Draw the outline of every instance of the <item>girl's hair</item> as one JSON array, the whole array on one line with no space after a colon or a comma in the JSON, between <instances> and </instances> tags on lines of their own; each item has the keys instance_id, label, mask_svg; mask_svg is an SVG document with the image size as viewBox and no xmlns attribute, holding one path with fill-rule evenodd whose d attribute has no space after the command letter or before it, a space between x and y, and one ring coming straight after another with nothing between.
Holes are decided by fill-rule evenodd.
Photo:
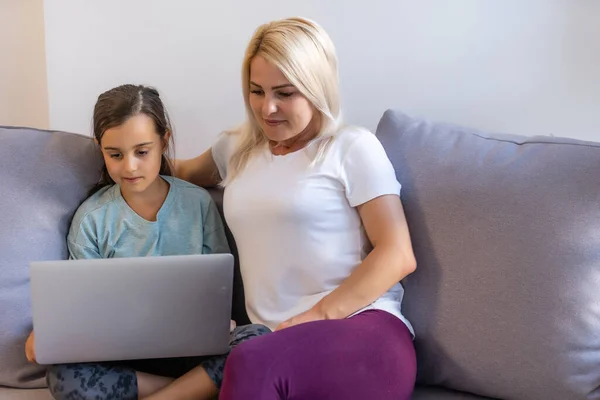
<instances>
[{"instance_id":1,"label":"girl's hair","mask_svg":"<svg viewBox=\"0 0 600 400\"><path fill-rule=\"evenodd\" d=\"M173 166L171 162L174 145L173 132L169 117L158 92L155 88L139 85L125 84L109 90L99 95L93 111L93 136L100 145L104 133L109 129L120 126L132 117L141 114L145 114L153 120L156 132L164 142L165 150L162 155L159 174L164 175L173 175ZM99 183L91 190L90 196L101 188L115 183L110 176L104 164ZM170 134L167 141L167 133Z\"/></svg>"},{"instance_id":2,"label":"girl's hair","mask_svg":"<svg viewBox=\"0 0 600 400\"><path fill-rule=\"evenodd\" d=\"M233 152L228 169L225 185L237 176L244 168L252 152L258 147L268 142L254 116L249 102L250 86L250 65L255 56L260 56L277 67L283 74L314 106L320 117L320 130L315 139L318 143L318 149L313 164L323 159L329 143L341 126L341 116L338 81L338 62L333 43L327 33L316 23L310 20L298 17L274 21L260 26L255 32L246 50L242 68L242 85L247 117L245 123L238 129L229 133L241 134L236 148Z\"/></svg>"}]
</instances>

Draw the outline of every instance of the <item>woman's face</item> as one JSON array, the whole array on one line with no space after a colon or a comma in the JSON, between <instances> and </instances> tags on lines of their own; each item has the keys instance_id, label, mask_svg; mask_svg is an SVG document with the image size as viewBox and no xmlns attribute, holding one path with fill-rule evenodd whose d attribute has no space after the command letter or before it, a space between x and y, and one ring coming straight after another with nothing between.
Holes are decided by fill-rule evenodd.
<instances>
[{"instance_id":1,"label":"woman's face","mask_svg":"<svg viewBox=\"0 0 600 400\"><path fill-rule=\"evenodd\" d=\"M316 134L315 121L318 113L306 97L299 92L297 88L290 83L279 69L260 56L255 56L250 64L249 101L254 117L269 140L277 142L283 142L302 133ZM308 133L311 129L315 131Z\"/></svg>"}]
</instances>

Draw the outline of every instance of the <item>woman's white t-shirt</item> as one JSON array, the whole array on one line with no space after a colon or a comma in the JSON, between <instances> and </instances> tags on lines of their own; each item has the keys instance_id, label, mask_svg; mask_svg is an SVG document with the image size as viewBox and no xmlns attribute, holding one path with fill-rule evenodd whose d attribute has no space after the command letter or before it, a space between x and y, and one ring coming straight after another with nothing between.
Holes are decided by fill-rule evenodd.
<instances>
[{"instance_id":1,"label":"woman's white t-shirt","mask_svg":"<svg viewBox=\"0 0 600 400\"><path fill-rule=\"evenodd\" d=\"M251 321L275 329L279 323L307 310L336 288L348 277L367 255L371 248L356 207L379 196L390 194L399 195L401 187L396 178L394 170L379 140L370 132L355 128L345 128L332 140L323 161L312 165L318 147L313 144L304 149L285 155L277 156L272 154L267 146L254 153L241 173L224 188L224 212L226 221L234 236L238 250L247 311ZM212 154L222 178L225 179L230 158L239 136L234 133L225 133L220 136L212 148ZM361 310L372 309L385 310L403 320L412 332L412 327L400 312L404 290L400 282L372 304Z\"/></svg>"}]
</instances>

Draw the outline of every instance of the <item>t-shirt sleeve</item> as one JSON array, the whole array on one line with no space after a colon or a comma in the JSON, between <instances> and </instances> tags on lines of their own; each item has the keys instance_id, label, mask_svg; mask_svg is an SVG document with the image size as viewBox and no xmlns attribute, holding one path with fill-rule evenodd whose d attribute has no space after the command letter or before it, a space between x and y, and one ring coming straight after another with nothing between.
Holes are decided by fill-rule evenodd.
<instances>
[{"instance_id":1,"label":"t-shirt sleeve","mask_svg":"<svg viewBox=\"0 0 600 400\"><path fill-rule=\"evenodd\" d=\"M225 229L219 212L216 205L211 198L207 203L204 220L203 254L230 253L230 250L225 232Z\"/></svg>"},{"instance_id":2,"label":"t-shirt sleeve","mask_svg":"<svg viewBox=\"0 0 600 400\"><path fill-rule=\"evenodd\" d=\"M341 173L345 188L346 196L351 206L355 207L383 195L393 194L400 195L401 186L396 177L394 169L381 143L375 135L369 132L365 132L357 137L349 146L341 161Z\"/></svg>"},{"instance_id":3,"label":"t-shirt sleeve","mask_svg":"<svg viewBox=\"0 0 600 400\"><path fill-rule=\"evenodd\" d=\"M71 226L67 239L67 244L69 255L69 259L75 260L80 259L86 259L103 258L100 254L96 240L92 240L94 236L93 232L86 217L80 218L75 218Z\"/></svg>"},{"instance_id":4,"label":"t-shirt sleeve","mask_svg":"<svg viewBox=\"0 0 600 400\"><path fill-rule=\"evenodd\" d=\"M235 137L236 133L224 132L218 136L216 141L212 144L211 150L212 156L214 161L217 166L221 179L224 181L227 175L227 170L230 159L233 152L234 148Z\"/></svg>"},{"instance_id":5,"label":"t-shirt sleeve","mask_svg":"<svg viewBox=\"0 0 600 400\"><path fill-rule=\"evenodd\" d=\"M68 243L69 259L73 260L84 259L92 259L103 258L99 253L98 249L88 246L82 245L68 239Z\"/></svg>"}]
</instances>

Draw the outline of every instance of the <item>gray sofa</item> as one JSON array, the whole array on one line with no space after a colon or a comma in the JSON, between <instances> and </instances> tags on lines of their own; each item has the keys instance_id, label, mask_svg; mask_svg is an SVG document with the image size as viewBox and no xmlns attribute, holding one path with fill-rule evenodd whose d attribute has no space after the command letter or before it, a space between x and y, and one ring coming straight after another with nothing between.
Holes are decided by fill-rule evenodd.
<instances>
[{"instance_id":1,"label":"gray sofa","mask_svg":"<svg viewBox=\"0 0 600 400\"><path fill-rule=\"evenodd\" d=\"M404 311L415 327L418 359L418 387L412 399L480 399L567 400L600 399L600 144L549 137L523 137L487 134L470 129L412 118L394 110L385 112L376 131L397 172L418 263L417 272L405 280L406 295ZM5 127L0 129L0 171L2 186L0 208L0 400L50 399L44 387L44 368L26 363L23 344L31 327L28 280L28 261L67 257L64 240L72 214L91 185L97 180L101 160L90 138L67 133ZM233 318L246 322L240 277L236 274ZM222 193L213 189L212 194L220 205Z\"/></svg>"}]
</instances>

